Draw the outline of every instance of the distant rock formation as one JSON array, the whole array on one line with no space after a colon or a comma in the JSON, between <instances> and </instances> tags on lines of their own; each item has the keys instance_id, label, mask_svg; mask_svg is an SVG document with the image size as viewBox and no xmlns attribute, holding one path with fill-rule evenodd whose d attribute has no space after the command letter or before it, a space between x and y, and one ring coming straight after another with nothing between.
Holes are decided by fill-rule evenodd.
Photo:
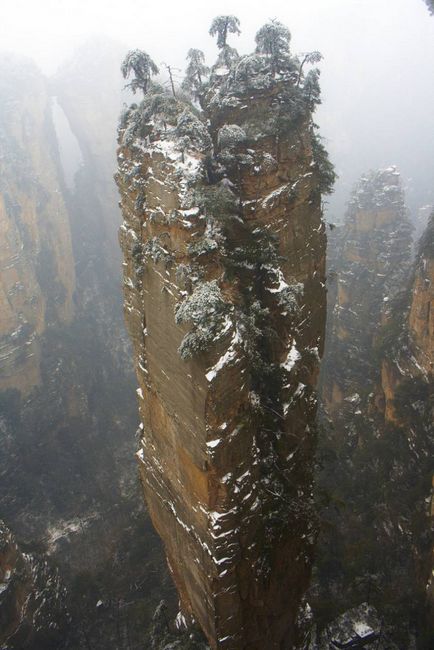
<instances>
[{"instance_id":1,"label":"distant rock formation","mask_svg":"<svg viewBox=\"0 0 434 650\"><path fill-rule=\"evenodd\" d=\"M299 60L284 57L285 70L277 73L265 54L240 57L227 45L208 82L198 91L203 111L152 86L141 103L131 106L120 122L117 178L124 221L119 234L124 257L125 316L134 351L142 432L138 457L146 501L155 526L164 541L169 565L181 602L180 622L198 621L212 648L233 650L293 647L302 642L304 623L309 614L302 600L308 584L317 523L312 503L312 471L315 442L316 384L324 334L325 310L325 231L321 210L321 194L333 184L334 174L312 124L311 113L320 96L315 73L302 74Z\"/></svg>"},{"instance_id":2,"label":"distant rock formation","mask_svg":"<svg viewBox=\"0 0 434 650\"><path fill-rule=\"evenodd\" d=\"M393 632L396 641L405 645L414 632L423 638L425 587L430 571L430 525L427 504L431 491L432 459L434 453L432 395L433 330L431 313L433 297L429 231L424 237L415 264L411 265L411 231L404 204L404 197L397 170L391 167L362 177L351 198L345 224L334 232L329 267L329 310L326 349L321 375L321 386L327 420L320 446L322 461L321 484L328 494L323 514L325 524L319 546L319 558L315 582L321 586L317 606L327 619L333 607L338 611L369 597Z\"/></svg>"},{"instance_id":3,"label":"distant rock formation","mask_svg":"<svg viewBox=\"0 0 434 650\"><path fill-rule=\"evenodd\" d=\"M31 62L4 55L0 61L0 69L3 82L1 92L0 134L2 150L0 162L0 227L1 231L0 252L0 390L17 389L26 397L34 386L41 386L41 338L50 324L71 322L74 313L73 294L75 287L75 276L69 218L58 174L54 133L49 117L50 102L45 79Z\"/></svg>"}]
</instances>

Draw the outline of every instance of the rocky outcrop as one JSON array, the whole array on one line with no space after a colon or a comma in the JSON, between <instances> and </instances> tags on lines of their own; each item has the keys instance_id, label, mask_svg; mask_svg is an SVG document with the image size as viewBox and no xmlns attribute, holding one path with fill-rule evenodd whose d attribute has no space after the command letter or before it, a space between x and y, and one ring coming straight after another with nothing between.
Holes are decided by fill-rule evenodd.
<instances>
[{"instance_id":1,"label":"rocky outcrop","mask_svg":"<svg viewBox=\"0 0 434 650\"><path fill-rule=\"evenodd\" d=\"M322 353L325 312L324 256L325 234L321 216L321 186L333 181L333 173L312 127L309 83L296 84L294 69L274 78L265 56L242 57L231 69L218 68L202 97L203 113L153 87L139 106L133 105L120 122L118 183L124 220L119 234L124 257L125 316L134 349L142 433L138 455L144 493L153 522L164 542L169 566L182 603L179 622L198 621L212 648L239 649L294 647L300 640L303 596L308 584L316 527L311 498L318 362Z\"/></svg>"}]
</instances>

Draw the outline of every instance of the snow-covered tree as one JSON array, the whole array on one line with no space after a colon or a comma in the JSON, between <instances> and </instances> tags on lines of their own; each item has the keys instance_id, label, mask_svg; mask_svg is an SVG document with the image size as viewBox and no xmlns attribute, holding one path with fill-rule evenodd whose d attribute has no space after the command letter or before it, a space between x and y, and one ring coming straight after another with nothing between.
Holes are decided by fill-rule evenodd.
<instances>
[{"instance_id":1,"label":"snow-covered tree","mask_svg":"<svg viewBox=\"0 0 434 650\"><path fill-rule=\"evenodd\" d=\"M207 217L213 217L219 220L223 220L228 217L236 215L238 211L238 205L236 197L229 185L222 181L218 185L205 186L198 192L195 198L198 206L202 212Z\"/></svg>"},{"instance_id":2,"label":"snow-covered tree","mask_svg":"<svg viewBox=\"0 0 434 650\"><path fill-rule=\"evenodd\" d=\"M321 95L319 82L319 78L320 72L318 68L314 68L308 72L305 78L303 86L303 91L304 97L310 110L313 111L315 108L315 106L321 103Z\"/></svg>"},{"instance_id":3,"label":"snow-covered tree","mask_svg":"<svg viewBox=\"0 0 434 650\"><path fill-rule=\"evenodd\" d=\"M217 138L219 147L222 149L232 149L243 143L246 139L246 135L245 131L241 127L236 124L225 124L219 129Z\"/></svg>"},{"instance_id":4,"label":"snow-covered tree","mask_svg":"<svg viewBox=\"0 0 434 650\"><path fill-rule=\"evenodd\" d=\"M178 116L176 128L176 135L180 138L187 138L189 141L189 146L193 146L199 149L208 149L212 147L212 142L205 124L189 109L185 108L183 112Z\"/></svg>"},{"instance_id":5,"label":"snow-covered tree","mask_svg":"<svg viewBox=\"0 0 434 650\"><path fill-rule=\"evenodd\" d=\"M236 49L226 44L220 51L216 62L212 69L213 69L213 72L217 71L220 69L225 68L229 71L233 63L234 63L239 59L239 55Z\"/></svg>"},{"instance_id":6,"label":"snow-covered tree","mask_svg":"<svg viewBox=\"0 0 434 650\"><path fill-rule=\"evenodd\" d=\"M431 14L434 15L434 0L425 0L426 3Z\"/></svg>"},{"instance_id":7,"label":"snow-covered tree","mask_svg":"<svg viewBox=\"0 0 434 650\"><path fill-rule=\"evenodd\" d=\"M193 93L195 97L198 97L201 88L204 82L204 78L209 73L209 69L205 64L205 60L204 53L198 49L193 48L188 51L187 55L188 65L186 71L186 76L182 85L185 89Z\"/></svg>"},{"instance_id":8,"label":"snow-covered tree","mask_svg":"<svg viewBox=\"0 0 434 650\"><path fill-rule=\"evenodd\" d=\"M232 15L222 15L216 17L212 22L209 32L211 36L217 35L217 45L219 49L223 49L226 45L228 33L233 33L240 34L240 22L238 18Z\"/></svg>"},{"instance_id":9,"label":"snow-covered tree","mask_svg":"<svg viewBox=\"0 0 434 650\"><path fill-rule=\"evenodd\" d=\"M306 63L313 64L320 62L323 58L322 54L318 51L313 51L302 55L301 61L298 72L298 76L297 85L299 85L302 77L303 72L303 68Z\"/></svg>"},{"instance_id":10,"label":"snow-covered tree","mask_svg":"<svg viewBox=\"0 0 434 650\"><path fill-rule=\"evenodd\" d=\"M193 293L175 307L175 320L177 324L192 323L193 329L185 335L179 348L179 353L183 359L187 359L202 351L206 350L218 337L223 328L225 314L227 313L228 305L225 301L216 280L208 282L203 282L196 287Z\"/></svg>"},{"instance_id":11,"label":"snow-covered tree","mask_svg":"<svg viewBox=\"0 0 434 650\"><path fill-rule=\"evenodd\" d=\"M273 74L286 67L289 60L289 45L291 36L289 30L282 24L276 20L272 20L259 29L255 37L257 45L256 52L267 55L270 61Z\"/></svg>"},{"instance_id":12,"label":"snow-covered tree","mask_svg":"<svg viewBox=\"0 0 434 650\"><path fill-rule=\"evenodd\" d=\"M122 64L121 69L122 74L125 79L129 77L133 73L135 77L128 85L134 93L139 89L145 94L148 90L151 82L151 76L159 73L159 69L149 55L145 52L138 49L128 52Z\"/></svg>"}]
</instances>

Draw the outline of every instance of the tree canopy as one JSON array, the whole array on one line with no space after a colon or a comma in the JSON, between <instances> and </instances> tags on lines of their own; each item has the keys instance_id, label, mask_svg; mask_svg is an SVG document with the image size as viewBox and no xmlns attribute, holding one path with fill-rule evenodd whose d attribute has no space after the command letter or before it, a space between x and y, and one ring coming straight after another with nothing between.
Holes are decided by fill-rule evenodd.
<instances>
[{"instance_id":1,"label":"tree canopy","mask_svg":"<svg viewBox=\"0 0 434 650\"><path fill-rule=\"evenodd\" d=\"M256 49L259 53L267 55L271 62L272 69L274 73L289 59L289 46L291 35L287 27L274 19L264 25L256 34L255 39L257 45Z\"/></svg>"},{"instance_id":2,"label":"tree canopy","mask_svg":"<svg viewBox=\"0 0 434 650\"><path fill-rule=\"evenodd\" d=\"M233 33L240 34L240 22L238 18L232 15L222 15L216 17L212 22L209 32L211 36L217 35L217 46L221 49L225 47L227 39L228 33Z\"/></svg>"},{"instance_id":3,"label":"tree canopy","mask_svg":"<svg viewBox=\"0 0 434 650\"><path fill-rule=\"evenodd\" d=\"M136 77L126 86L131 88L134 94L138 89L142 90L144 94L147 92L151 81L151 76L159 73L159 69L149 55L144 50L134 49L136 50L129 51L124 60L121 67L122 76L126 79L133 73Z\"/></svg>"},{"instance_id":4,"label":"tree canopy","mask_svg":"<svg viewBox=\"0 0 434 650\"><path fill-rule=\"evenodd\" d=\"M205 64L205 59L204 54L201 50L192 48L188 51L187 55L188 65L186 71L186 76L183 82L183 87L187 90L191 91L197 97L202 86L205 76L209 73L209 69Z\"/></svg>"}]
</instances>

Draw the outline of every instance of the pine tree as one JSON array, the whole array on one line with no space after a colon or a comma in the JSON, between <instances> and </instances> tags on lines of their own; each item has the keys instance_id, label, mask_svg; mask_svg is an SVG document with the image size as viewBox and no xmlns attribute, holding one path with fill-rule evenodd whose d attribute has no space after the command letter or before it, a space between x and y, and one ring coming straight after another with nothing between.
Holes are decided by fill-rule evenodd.
<instances>
[{"instance_id":1,"label":"pine tree","mask_svg":"<svg viewBox=\"0 0 434 650\"><path fill-rule=\"evenodd\" d=\"M209 69L205 64L205 59L204 54L201 50L192 48L188 52L186 57L189 62L186 71L186 76L182 84L183 88L193 93L196 99L198 97L204 81L204 77L209 73Z\"/></svg>"},{"instance_id":2,"label":"pine tree","mask_svg":"<svg viewBox=\"0 0 434 650\"><path fill-rule=\"evenodd\" d=\"M159 69L149 55L145 52L138 49L128 52L122 64L121 69L122 74L125 79L132 73L136 76L127 86L131 88L134 94L139 88L145 95L149 88L151 80L151 76L159 73Z\"/></svg>"},{"instance_id":3,"label":"pine tree","mask_svg":"<svg viewBox=\"0 0 434 650\"><path fill-rule=\"evenodd\" d=\"M239 35L241 33L239 28L240 22L238 18L232 15L224 15L215 17L212 23L209 32L211 36L217 35L217 45L219 49L225 48L227 44L226 42L228 33L235 33Z\"/></svg>"},{"instance_id":4,"label":"pine tree","mask_svg":"<svg viewBox=\"0 0 434 650\"><path fill-rule=\"evenodd\" d=\"M257 45L256 52L267 55L270 61L273 75L280 70L287 67L288 61L290 60L289 45L291 36L289 30L284 25L277 21L273 20L263 26L256 34L255 39Z\"/></svg>"}]
</instances>

